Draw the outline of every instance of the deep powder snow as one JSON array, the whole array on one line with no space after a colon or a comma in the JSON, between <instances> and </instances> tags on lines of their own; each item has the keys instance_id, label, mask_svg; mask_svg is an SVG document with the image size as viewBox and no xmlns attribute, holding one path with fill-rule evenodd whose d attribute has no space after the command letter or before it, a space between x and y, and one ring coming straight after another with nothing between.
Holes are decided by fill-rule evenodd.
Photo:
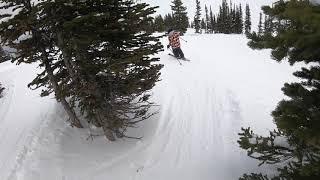
<instances>
[{"instance_id":1,"label":"deep powder snow","mask_svg":"<svg viewBox=\"0 0 320 180\"><path fill-rule=\"evenodd\" d=\"M183 62L180 66L175 58L167 55L169 51L164 51L158 55L165 66L162 70L161 80L152 91L152 99L160 106L155 108L159 113L141 124L139 128L130 130L129 135L136 136L143 136L143 140L133 140L125 139L110 143L106 141L104 137L96 137L93 141L88 137L89 129L73 129L65 122L67 118L63 110L52 97L39 98L39 91L31 91L26 86L35 75L36 71L34 65L26 65L16 66L8 62L0 64L0 81L6 88L4 98L0 99L0 178L6 180L100 180L104 179L121 180L174 180L178 179L191 180L197 179L206 180L233 180L246 173L258 170L257 162L247 157L246 152L239 148L237 142L241 127L251 126L258 133L265 134L274 127L270 113L284 96L280 90L284 83L295 80L292 73L297 67L291 67L286 63L278 63L270 59L269 51L253 51L247 47L245 37L240 35L197 35L190 33L183 37L189 42L182 42L182 48L191 62ZM168 44L165 37L162 44Z\"/></svg>"}]
</instances>

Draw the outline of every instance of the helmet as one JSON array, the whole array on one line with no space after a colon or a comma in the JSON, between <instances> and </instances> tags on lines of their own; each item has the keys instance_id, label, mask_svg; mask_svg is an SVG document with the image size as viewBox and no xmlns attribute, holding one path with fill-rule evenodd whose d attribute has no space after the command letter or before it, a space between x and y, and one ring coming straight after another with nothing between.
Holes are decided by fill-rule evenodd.
<instances>
[{"instance_id":1,"label":"helmet","mask_svg":"<svg viewBox=\"0 0 320 180\"><path fill-rule=\"evenodd\" d=\"M167 31L167 35L168 34L172 31L174 30L171 28L170 27Z\"/></svg>"}]
</instances>

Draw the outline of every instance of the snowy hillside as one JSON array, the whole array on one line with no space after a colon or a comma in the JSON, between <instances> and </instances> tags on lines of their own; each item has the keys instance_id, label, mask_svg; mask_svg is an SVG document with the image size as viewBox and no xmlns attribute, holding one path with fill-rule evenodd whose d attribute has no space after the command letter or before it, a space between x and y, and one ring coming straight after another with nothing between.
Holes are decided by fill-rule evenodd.
<instances>
[{"instance_id":1,"label":"snowy hillside","mask_svg":"<svg viewBox=\"0 0 320 180\"><path fill-rule=\"evenodd\" d=\"M189 43L182 42L182 48L191 62L184 62L180 66L175 58L167 55L168 51L160 53L161 61L165 66L162 70L161 80L153 90L153 99L158 105L159 113L151 119L140 124L140 128L132 129L129 135L136 136L143 136L143 140L130 140L126 139L111 143L107 142L104 137L97 137L92 141L88 136L89 130L71 129L65 121L66 117L61 107L51 97L39 98L39 91L31 91L26 86L35 75L35 67L28 65L16 66L8 62L0 64L0 82L6 87L4 98L0 99L0 164L0 176L2 180L100 180L104 179L117 180L193 180L197 179L206 180L231 180L236 179L244 173L257 170L257 162L247 157L246 153L239 148L237 143L238 133L242 127L252 126L259 133L264 133L274 128L270 113L284 96L280 90L284 82L293 81L292 72L296 69L285 63L280 63L270 60L269 51L253 51L246 46L247 41L244 36L236 35L196 35L191 33L184 37ZM167 45L165 37L162 44Z\"/></svg>"}]
</instances>

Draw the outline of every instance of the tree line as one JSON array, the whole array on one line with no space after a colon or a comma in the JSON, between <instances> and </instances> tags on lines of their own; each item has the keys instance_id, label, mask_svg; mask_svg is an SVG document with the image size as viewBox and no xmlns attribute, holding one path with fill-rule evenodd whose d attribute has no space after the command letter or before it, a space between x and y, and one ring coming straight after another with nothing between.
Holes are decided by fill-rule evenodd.
<instances>
[{"instance_id":1,"label":"tree line","mask_svg":"<svg viewBox=\"0 0 320 180\"><path fill-rule=\"evenodd\" d=\"M242 6L241 4L235 5L231 0L229 5L226 0L222 0L222 4L219 7L219 11L217 14L213 14L211 5L209 9L205 4L204 18L201 18L201 8L200 1L196 0L196 14L193 22L191 22L191 26L195 29L196 33L201 33L203 29L205 33L213 33L236 34L242 34L245 29L246 34L251 31L251 19L250 8L248 4L246 4L245 15L245 22L244 20Z\"/></svg>"},{"instance_id":2,"label":"tree line","mask_svg":"<svg viewBox=\"0 0 320 180\"><path fill-rule=\"evenodd\" d=\"M251 15L250 8L248 4L246 4L245 11L245 15L244 15L241 4L235 5L230 0L230 5L226 0L222 0L222 3L219 8L219 12L216 14L213 13L212 8L205 5L204 12L204 17L202 17L202 12L200 1L196 0L196 7L195 16L193 20L189 21L186 10L181 0L173 0L171 7L172 12L165 15L166 16L157 15L154 20L150 26L150 31L157 31L161 32L165 31L170 28L177 30L183 33L185 33L188 27L190 28L194 28L196 33L213 33L236 34L242 34L243 32L247 33L251 32Z\"/></svg>"},{"instance_id":3,"label":"tree line","mask_svg":"<svg viewBox=\"0 0 320 180\"><path fill-rule=\"evenodd\" d=\"M154 20L150 22L150 23L147 27L146 25L146 30L150 32L156 32L154 31L162 32L166 31L169 29L174 29L181 32L182 34L186 32L188 27L189 27L189 19L187 13L187 8L182 4L184 3L180 0L173 0L171 6L171 10L172 12L165 15L164 16L160 15L155 16Z\"/></svg>"},{"instance_id":4,"label":"tree line","mask_svg":"<svg viewBox=\"0 0 320 180\"><path fill-rule=\"evenodd\" d=\"M276 25L279 22L274 22L274 18L272 16L265 14L264 17L264 19L262 13L260 13L259 16L259 21L257 34L260 35L264 34L268 34L272 33L273 29Z\"/></svg>"}]
</instances>

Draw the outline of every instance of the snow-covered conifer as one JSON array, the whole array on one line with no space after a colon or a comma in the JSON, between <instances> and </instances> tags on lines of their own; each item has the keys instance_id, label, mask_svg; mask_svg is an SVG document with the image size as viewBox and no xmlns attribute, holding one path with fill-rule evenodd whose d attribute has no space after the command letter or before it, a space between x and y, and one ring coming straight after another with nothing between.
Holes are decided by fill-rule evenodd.
<instances>
[{"instance_id":1,"label":"snow-covered conifer","mask_svg":"<svg viewBox=\"0 0 320 180\"><path fill-rule=\"evenodd\" d=\"M196 13L194 19L194 24L195 32L197 33L201 33L201 8L200 1L198 0L196 0Z\"/></svg>"},{"instance_id":2,"label":"snow-covered conifer","mask_svg":"<svg viewBox=\"0 0 320 180\"><path fill-rule=\"evenodd\" d=\"M206 25L205 29L205 33L209 33L211 28L210 19L209 15L209 11L206 5L205 6L205 21Z\"/></svg>"},{"instance_id":3,"label":"snow-covered conifer","mask_svg":"<svg viewBox=\"0 0 320 180\"><path fill-rule=\"evenodd\" d=\"M247 34L251 33L251 23L252 25L251 20L251 14L249 4L246 4L245 15L245 34Z\"/></svg>"},{"instance_id":4,"label":"snow-covered conifer","mask_svg":"<svg viewBox=\"0 0 320 180\"><path fill-rule=\"evenodd\" d=\"M258 29L258 33L259 35L262 34L263 30L262 19L262 13L260 13L259 16L259 20Z\"/></svg>"},{"instance_id":5,"label":"snow-covered conifer","mask_svg":"<svg viewBox=\"0 0 320 180\"><path fill-rule=\"evenodd\" d=\"M210 15L209 19L210 17L209 21L210 27L209 32L212 33L214 32L215 26L215 16L213 14L211 6L210 7Z\"/></svg>"}]
</instances>

